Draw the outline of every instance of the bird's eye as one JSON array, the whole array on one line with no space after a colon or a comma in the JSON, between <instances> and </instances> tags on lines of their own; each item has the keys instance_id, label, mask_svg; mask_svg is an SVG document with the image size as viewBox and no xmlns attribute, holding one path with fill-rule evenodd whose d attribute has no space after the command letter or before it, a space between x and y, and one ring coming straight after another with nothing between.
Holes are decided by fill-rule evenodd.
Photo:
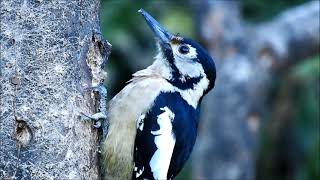
<instances>
[{"instance_id":1,"label":"bird's eye","mask_svg":"<svg viewBox=\"0 0 320 180\"><path fill-rule=\"evenodd\" d=\"M179 48L179 52L182 54L186 54L189 53L189 47L186 45L181 45Z\"/></svg>"}]
</instances>

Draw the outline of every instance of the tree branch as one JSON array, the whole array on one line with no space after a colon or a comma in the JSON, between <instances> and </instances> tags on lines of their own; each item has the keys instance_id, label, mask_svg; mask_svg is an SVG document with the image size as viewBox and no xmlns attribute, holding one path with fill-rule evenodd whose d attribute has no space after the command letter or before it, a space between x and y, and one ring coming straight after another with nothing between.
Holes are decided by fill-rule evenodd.
<instances>
[{"instance_id":1,"label":"tree branch","mask_svg":"<svg viewBox=\"0 0 320 180\"><path fill-rule=\"evenodd\" d=\"M256 30L258 46L258 57L264 56L266 55L273 58L274 61L272 63L273 66L282 66L287 64L291 64L305 57L319 52L319 47L320 39L319 34L320 28L319 24L320 8L320 4L318 0L316 1L312 1L303 5L288 10L284 12L269 22L264 23L259 25Z\"/></svg>"}]
</instances>

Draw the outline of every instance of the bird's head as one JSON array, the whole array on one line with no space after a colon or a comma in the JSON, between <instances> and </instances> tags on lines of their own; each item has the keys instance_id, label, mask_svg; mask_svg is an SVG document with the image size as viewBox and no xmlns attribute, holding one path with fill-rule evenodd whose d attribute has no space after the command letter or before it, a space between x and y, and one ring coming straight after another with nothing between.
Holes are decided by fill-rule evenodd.
<instances>
[{"instance_id":1,"label":"bird's head","mask_svg":"<svg viewBox=\"0 0 320 180\"><path fill-rule=\"evenodd\" d=\"M180 89L186 90L195 88L195 85L200 84L202 85L197 88L202 88L204 93L208 92L208 91L214 87L215 80L216 76L216 71L214 62L212 58L207 51L200 44L195 41L191 39L182 37L179 35L174 35L162 27L152 16L142 9L138 10L144 17L146 21L156 36L159 47L159 53L153 66L162 66L160 67L156 67L162 69L162 75L173 85Z\"/></svg>"}]
</instances>

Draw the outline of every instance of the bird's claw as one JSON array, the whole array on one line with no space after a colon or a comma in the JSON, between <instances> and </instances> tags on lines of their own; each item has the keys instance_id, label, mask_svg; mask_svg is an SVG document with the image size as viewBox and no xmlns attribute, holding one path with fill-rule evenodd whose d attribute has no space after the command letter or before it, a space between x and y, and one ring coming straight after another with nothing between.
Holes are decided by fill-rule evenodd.
<instances>
[{"instance_id":1,"label":"bird's claw","mask_svg":"<svg viewBox=\"0 0 320 180\"><path fill-rule=\"evenodd\" d=\"M97 92L98 94L98 100L97 98L98 104L98 112L92 115L88 115L83 113L81 113L81 119L87 121L93 121L93 127L98 129L101 128L102 130L102 137L100 140L100 144L106 136L108 132L107 112L106 102L107 92L106 88L101 84L100 85L92 87L86 88L83 93L88 91Z\"/></svg>"},{"instance_id":2,"label":"bird's claw","mask_svg":"<svg viewBox=\"0 0 320 180\"><path fill-rule=\"evenodd\" d=\"M102 122L100 121L105 121L107 119L107 115L105 113L101 112L91 115L89 115L82 113L81 114L81 119L85 121L92 121L94 122L93 126L96 128L100 128L102 126Z\"/></svg>"}]
</instances>

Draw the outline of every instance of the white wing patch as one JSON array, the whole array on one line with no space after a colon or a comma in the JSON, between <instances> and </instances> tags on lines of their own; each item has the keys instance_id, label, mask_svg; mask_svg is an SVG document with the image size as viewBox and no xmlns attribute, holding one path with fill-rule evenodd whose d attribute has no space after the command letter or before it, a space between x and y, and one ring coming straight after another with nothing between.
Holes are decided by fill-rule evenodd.
<instances>
[{"instance_id":1,"label":"white wing patch","mask_svg":"<svg viewBox=\"0 0 320 180\"><path fill-rule=\"evenodd\" d=\"M136 178L140 177L142 174L144 170L144 167L141 167L143 168L138 171L140 172L138 172L136 167L135 166L135 171L137 171L136 174Z\"/></svg>"},{"instance_id":2,"label":"white wing patch","mask_svg":"<svg viewBox=\"0 0 320 180\"><path fill-rule=\"evenodd\" d=\"M175 114L166 106L162 108L159 109L165 111L159 115L158 116L157 121L160 127L160 129L156 131L151 131L152 134L155 135L155 142L157 149L153 156L152 156L151 160L149 164L151 168L151 170L155 179L167 179L167 175L172 155L176 140L174 135L172 131L172 122L175 116Z\"/></svg>"}]
</instances>

